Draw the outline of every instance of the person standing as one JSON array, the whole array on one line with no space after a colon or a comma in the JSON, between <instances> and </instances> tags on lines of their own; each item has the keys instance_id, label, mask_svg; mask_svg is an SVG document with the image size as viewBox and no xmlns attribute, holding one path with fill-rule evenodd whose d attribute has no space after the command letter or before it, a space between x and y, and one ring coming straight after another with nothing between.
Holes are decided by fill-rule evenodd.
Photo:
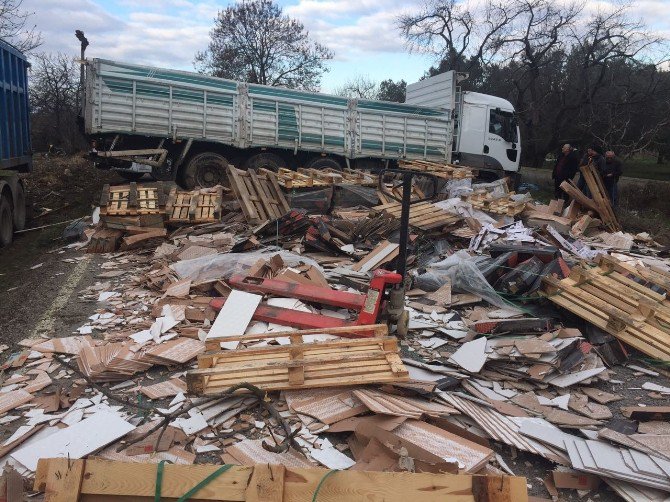
<instances>
[{"instance_id":1,"label":"person standing","mask_svg":"<svg viewBox=\"0 0 670 502\"><path fill-rule=\"evenodd\" d=\"M618 182L623 172L623 162L617 157L613 151L607 151L605 154L605 165L602 176L604 186L608 193L613 207L616 207L618 203Z\"/></svg>"},{"instance_id":2,"label":"person standing","mask_svg":"<svg viewBox=\"0 0 670 502\"><path fill-rule=\"evenodd\" d=\"M554 166L552 173L552 177L554 181L554 194L556 199L562 199L568 201L568 195L560 187L561 183L567 180L572 180L577 172L578 171L579 161L577 154L570 144L564 144Z\"/></svg>"},{"instance_id":3,"label":"person standing","mask_svg":"<svg viewBox=\"0 0 670 502\"><path fill-rule=\"evenodd\" d=\"M591 164L595 167L597 172L601 177L604 175L605 165L605 159L603 156L603 151L601 147L595 143L588 148L586 153L580 163L580 167ZM582 173L581 175L577 186L584 194L590 197L591 195Z\"/></svg>"}]
</instances>

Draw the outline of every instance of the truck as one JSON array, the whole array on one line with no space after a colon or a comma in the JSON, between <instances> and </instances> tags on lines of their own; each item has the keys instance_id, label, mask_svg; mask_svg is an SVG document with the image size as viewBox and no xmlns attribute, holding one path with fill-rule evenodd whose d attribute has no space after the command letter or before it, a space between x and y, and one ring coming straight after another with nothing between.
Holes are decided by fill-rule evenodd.
<instances>
[{"instance_id":1,"label":"truck","mask_svg":"<svg viewBox=\"0 0 670 502\"><path fill-rule=\"evenodd\" d=\"M28 72L29 64L25 55L6 41L0 39L0 246L7 246L12 242L14 230L22 230L25 226L26 215L25 204L25 185L18 173L32 171L32 153L30 137L30 127L28 85Z\"/></svg>"},{"instance_id":2,"label":"truck","mask_svg":"<svg viewBox=\"0 0 670 502\"><path fill-rule=\"evenodd\" d=\"M128 179L138 179L148 172L156 180L176 181L188 188L226 184L227 165L245 169L266 168L360 169L371 170L395 165L399 160L423 160L466 165L493 179L518 173L520 156L519 133L513 105L502 98L461 90L460 84L465 75L451 71L408 85L406 103L359 99L229 80L197 73L165 69L100 59L84 61L82 115L85 132L91 144L90 157L98 168L115 170Z\"/></svg>"}]
</instances>

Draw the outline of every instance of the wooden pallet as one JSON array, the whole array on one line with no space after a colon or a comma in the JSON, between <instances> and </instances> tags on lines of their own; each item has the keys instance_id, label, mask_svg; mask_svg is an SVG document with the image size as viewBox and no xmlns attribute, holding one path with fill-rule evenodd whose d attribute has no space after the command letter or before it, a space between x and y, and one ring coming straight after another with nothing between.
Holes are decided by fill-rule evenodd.
<instances>
[{"instance_id":1,"label":"wooden pallet","mask_svg":"<svg viewBox=\"0 0 670 502\"><path fill-rule=\"evenodd\" d=\"M602 261L600 266L592 268L585 264L574 267L569 277L561 280L548 276L543 278L542 293L551 301L605 331L634 348L648 355L663 361L670 361L670 303L666 298L666 294L657 292L636 273L623 273L606 261Z\"/></svg>"},{"instance_id":2,"label":"wooden pallet","mask_svg":"<svg viewBox=\"0 0 670 502\"><path fill-rule=\"evenodd\" d=\"M160 214L164 212L166 201L165 193L161 181L153 185L140 185L133 182L128 185L112 186L108 185L104 185L100 202L100 212L101 216L133 216L151 214Z\"/></svg>"},{"instance_id":3,"label":"wooden pallet","mask_svg":"<svg viewBox=\"0 0 670 502\"><path fill-rule=\"evenodd\" d=\"M250 383L268 391L329 387L406 381L410 377L399 356L397 340L391 337L381 337L338 340L303 344L301 331L288 336L292 342L288 345L269 346L231 351L211 352L198 356L198 369L189 371L186 376L189 392L198 395L217 395L232 385L242 382ZM231 341L236 338L225 337L224 341ZM273 337L279 336L274 332Z\"/></svg>"},{"instance_id":4,"label":"wooden pallet","mask_svg":"<svg viewBox=\"0 0 670 502\"><path fill-rule=\"evenodd\" d=\"M255 224L264 223L278 218L289 212L290 208L280 187L275 173L268 171L258 173L252 170L246 171L237 169L233 166L228 166L228 176L232 189L242 209L244 215L248 223Z\"/></svg>"},{"instance_id":5,"label":"wooden pallet","mask_svg":"<svg viewBox=\"0 0 670 502\"><path fill-rule=\"evenodd\" d=\"M377 195L381 204L389 204L397 201L397 199L402 199L402 193L403 191L402 182L398 183L385 183L385 191L377 190ZM412 185L411 200L413 202L426 198L425 194L417 184ZM396 198L390 196L389 192L393 194Z\"/></svg>"},{"instance_id":6,"label":"wooden pallet","mask_svg":"<svg viewBox=\"0 0 670 502\"><path fill-rule=\"evenodd\" d=\"M316 187L325 187L331 184L313 177L290 169L280 168L276 174L279 185L287 189L311 188ZM265 169L261 169L261 173L266 173L270 170Z\"/></svg>"},{"instance_id":7,"label":"wooden pallet","mask_svg":"<svg viewBox=\"0 0 670 502\"><path fill-rule=\"evenodd\" d=\"M445 227L453 224L463 219L459 216L448 212L432 203L426 201L411 205L410 210L410 225L417 228L425 231ZM373 207L373 209L383 212L399 219L401 215L401 204L397 202L394 202Z\"/></svg>"},{"instance_id":8,"label":"wooden pallet","mask_svg":"<svg viewBox=\"0 0 670 502\"><path fill-rule=\"evenodd\" d=\"M221 219L221 213L223 193L223 187L217 187L210 189L203 189L195 191L184 191L173 188L168 197L166 207L166 211L167 223L174 224L189 224L217 222Z\"/></svg>"},{"instance_id":9,"label":"wooden pallet","mask_svg":"<svg viewBox=\"0 0 670 502\"><path fill-rule=\"evenodd\" d=\"M337 170L331 168L317 169L299 168L298 173L311 177L312 179L320 181L328 185L339 184L349 184L365 186L377 186L377 177L367 172L348 169Z\"/></svg>"},{"instance_id":10,"label":"wooden pallet","mask_svg":"<svg viewBox=\"0 0 670 502\"><path fill-rule=\"evenodd\" d=\"M608 230L612 232L620 231L621 227L614 213L609 196L605 188L600 175L594 165L590 163L586 166L581 166L580 169L595 205L603 223Z\"/></svg>"},{"instance_id":11,"label":"wooden pallet","mask_svg":"<svg viewBox=\"0 0 670 502\"><path fill-rule=\"evenodd\" d=\"M364 501L383 500L387 502L405 502L410 499L425 502L454 502L458 501L489 502L528 502L526 479L522 477L483 475L417 473L411 472L364 472L353 470L331 471L321 468L294 468L271 464L258 464L254 466L235 466L213 479L189 500L228 502L301 502L314 500L324 501ZM95 459L78 460L65 458L39 459L33 490L45 492L44 502L104 501L111 502L117 501L150 502L156 500L157 463L128 463ZM165 464L161 485L161 494L164 500L176 500L222 467L210 464L192 465Z\"/></svg>"},{"instance_id":12,"label":"wooden pallet","mask_svg":"<svg viewBox=\"0 0 670 502\"><path fill-rule=\"evenodd\" d=\"M398 164L400 168L429 173L438 177L445 179L458 179L473 178L476 174L475 170L469 167L421 160L411 160L413 161L400 160Z\"/></svg>"},{"instance_id":13,"label":"wooden pallet","mask_svg":"<svg viewBox=\"0 0 670 502\"><path fill-rule=\"evenodd\" d=\"M472 193L461 197L461 199L469 203L474 207L490 213L511 216L516 216L522 213L526 207L526 201L515 201L510 197L515 194L512 192L501 197L493 197L490 192L483 190L478 190Z\"/></svg>"}]
</instances>

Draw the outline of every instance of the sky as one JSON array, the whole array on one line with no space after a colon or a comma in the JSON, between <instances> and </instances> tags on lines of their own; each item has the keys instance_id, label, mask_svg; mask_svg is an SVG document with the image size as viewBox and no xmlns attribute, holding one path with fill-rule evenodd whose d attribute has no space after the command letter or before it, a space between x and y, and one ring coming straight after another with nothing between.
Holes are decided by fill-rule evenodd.
<instances>
[{"instance_id":1,"label":"sky","mask_svg":"<svg viewBox=\"0 0 670 502\"><path fill-rule=\"evenodd\" d=\"M192 70L195 52L206 49L216 13L235 1L213 0L23 0L23 8L33 13L31 21L42 34L44 43L40 51L78 53L79 43L74 36L75 29L83 29L90 43L86 57L96 57L184 70ZM417 81L434 61L428 54L409 53L395 25L398 15L418 10L424 0L278 0L285 13L303 22L313 38L331 49L336 56L329 64L330 71L323 76L321 87L324 92L331 91L359 75L378 81L390 78L394 80L404 79L409 83ZM643 19L653 28L666 34L670 39L670 0L635 0L633 13ZM585 0L589 9L617 0Z\"/></svg>"}]
</instances>

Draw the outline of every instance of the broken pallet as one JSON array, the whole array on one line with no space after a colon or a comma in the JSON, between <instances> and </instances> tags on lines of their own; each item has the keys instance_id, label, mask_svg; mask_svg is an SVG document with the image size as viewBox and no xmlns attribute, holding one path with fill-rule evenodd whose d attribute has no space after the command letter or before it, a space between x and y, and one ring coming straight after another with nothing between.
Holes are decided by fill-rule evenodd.
<instances>
[{"instance_id":1,"label":"broken pallet","mask_svg":"<svg viewBox=\"0 0 670 502\"><path fill-rule=\"evenodd\" d=\"M245 171L228 166L228 177L235 196L240 204L244 215L248 223L255 224L264 223L278 218L289 212L290 208L279 185L276 175L272 171L257 172L253 170Z\"/></svg>"},{"instance_id":2,"label":"broken pallet","mask_svg":"<svg viewBox=\"0 0 670 502\"><path fill-rule=\"evenodd\" d=\"M291 341L289 345L259 347L239 350L210 352L198 356L198 369L189 371L186 376L189 392L198 395L217 395L236 383L247 382L267 391L328 387L404 381L408 380L408 373L399 356L397 339L388 337L363 338L310 343L303 343L302 332L298 331L288 336ZM225 337L217 341L234 341L238 337ZM276 333L267 335L263 338L281 336ZM370 330L371 326L360 327Z\"/></svg>"},{"instance_id":3,"label":"broken pallet","mask_svg":"<svg viewBox=\"0 0 670 502\"><path fill-rule=\"evenodd\" d=\"M467 167L422 160L414 160L410 161L404 160L400 160L398 163L400 168L428 173L444 179L458 179L473 178L475 175L475 171L471 168Z\"/></svg>"},{"instance_id":4,"label":"broken pallet","mask_svg":"<svg viewBox=\"0 0 670 502\"><path fill-rule=\"evenodd\" d=\"M410 206L410 215L409 222L411 226L427 231L452 225L463 219L460 216L450 213L430 202L421 202ZM390 215L400 220L401 210L401 204L397 202L379 205L374 207L373 209Z\"/></svg>"},{"instance_id":5,"label":"broken pallet","mask_svg":"<svg viewBox=\"0 0 670 502\"><path fill-rule=\"evenodd\" d=\"M614 213L611 202L600 175L593 165L590 163L586 166L580 166L581 173L591 193L592 200L593 200L601 217L602 222L609 231L614 232L620 231L621 227Z\"/></svg>"},{"instance_id":6,"label":"broken pallet","mask_svg":"<svg viewBox=\"0 0 670 502\"><path fill-rule=\"evenodd\" d=\"M522 213L526 208L526 201L514 201L511 197L515 192L511 192L501 197L494 197L491 193L484 190L478 190L471 194L462 196L462 200L466 201L474 207L490 213L511 216L516 216Z\"/></svg>"},{"instance_id":7,"label":"broken pallet","mask_svg":"<svg viewBox=\"0 0 670 502\"><path fill-rule=\"evenodd\" d=\"M607 332L636 349L652 357L665 361L670 361L670 303L666 299L665 293L660 293L649 287L638 277L626 275L607 265L607 261L601 261L601 266L592 268L585 264L573 268L569 277L559 280L549 276L543 278L543 294L551 301Z\"/></svg>"},{"instance_id":8,"label":"broken pallet","mask_svg":"<svg viewBox=\"0 0 670 502\"><path fill-rule=\"evenodd\" d=\"M361 501L383 500L387 502L405 502L410 499L425 502L453 502L460 501L485 502L528 502L526 478L508 476L390 472L334 471L318 468L288 468L281 465L259 464L254 466L234 466L214 478L193 495L193 500L201 501L276 502L302 502L315 499L326 501L344 500ZM110 502L128 500L139 502L156 500L157 463L128 463L95 459L75 460L64 458L40 459L35 477L34 490L45 492L45 502L62 502L104 500ZM165 500L176 500L220 469L221 465L181 465L165 464L160 493Z\"/></svg>"}]
</instances>

